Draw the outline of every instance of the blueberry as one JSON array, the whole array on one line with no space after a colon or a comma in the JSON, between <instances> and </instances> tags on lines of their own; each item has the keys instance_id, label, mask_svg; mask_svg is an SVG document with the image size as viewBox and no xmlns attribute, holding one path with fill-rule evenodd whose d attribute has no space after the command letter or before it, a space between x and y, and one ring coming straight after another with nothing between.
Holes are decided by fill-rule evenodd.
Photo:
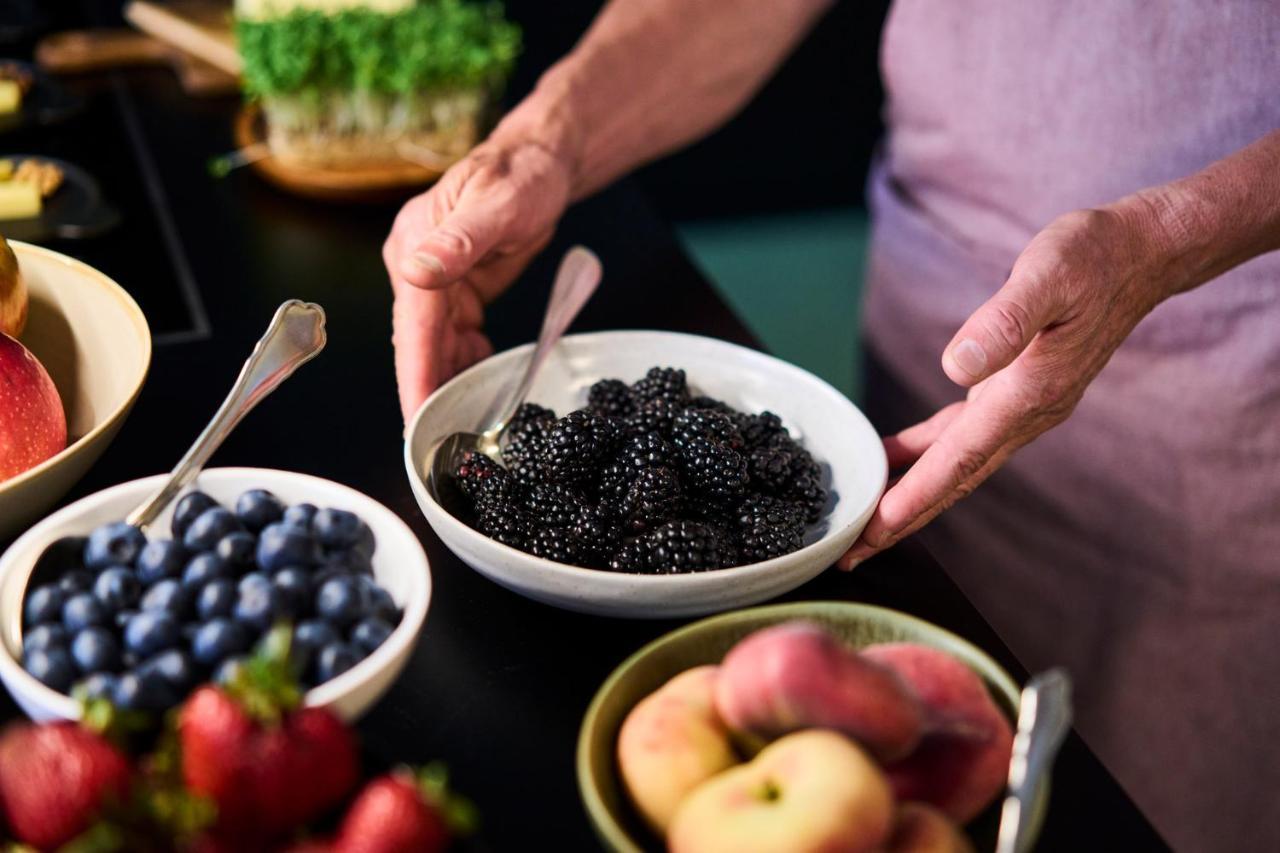
<instances>
[{"instance_id":1,"label":"blueberry","mask_svg":"<svg viewBox=\"0 0 1280 853\"><path fill-rule=\"evenodd\" d=\"M48 650L52 648L67 648L69 635L60 624L43 624L31 629L24 635L22 647L24 652L39 650Z\"/></svg>"},{"instance_id":2,"label":"blueberry","mask_svg":"<svg viewBox=\"0 0 1280 853\"><path fill-rule=\"evenodd\" d=\"M190 589L197 589L202 587L211 580L232 577L235 573L223 558L212 552L199 553L187 563L182 576L182 583Z\"/></svg>"},{"instance_id":3,"label":"blueberry","mask_svg":"<svg viewBox=\"0 0 1280 853\"><path fill-rule=\"evenodd\" d=\"M293 567L280 570L273 575L272 582L279 592L282 615L295 619L304 616L309 611L313 596L313 592L310 574L302 569Z\"/></svg>"},{"instance_id":4,"label":"blueberry","mask_svg":"<svg viewBox=\"0 0 1280 853\"><path fill-rule=\"evenodd\" d=\"M320 561L320 551L314 536L306 529L281 521L264 528L259 539L256 554L258 565L266 571L274 571L291 566L314 566Z\"/></svg>"},{"instance_id":5,"label":"blueberry","mask_svg":"<svg viewBox=\"0 0 1280 853\"><path fill-rule=\"evenodd\" d=\"M92 626L107 625L111 623L111 614L92 593L79 593L68 599L63 606L62 613L63 626L69 634L74 635L84 628Z\"/></svg>"},{"instance_id":6,"label":"blueberry","mask_svg":"<svg viewBox=\"0 0 1280 853\"><path fill-rule=\"evenodd\" d=\"M132 570L121 566L112 566L101 573L95 582L93 592L99 601L111 612L133 608L138 602L141 595L141 584Z\"/></svg>"},{"instance_id":7,"label":"blueberry","mask_svg":"<svg viewBox=\"0 0 1280 853\"><path fill-rule=\"evenodd\" d=\"M240 527L238 519L228 510L219 505L205 510L192 521L183 534L183 545L190 552L206 551L215 547L219 540Z\"/></svg>"},{"instance_id":8,"label":"blueberry","mask_svg":"<svg viewBox=\"0 0 1280 853\"><path fill-rule=\"evenodd\" d=\"M184 694L199 681L199 674L195 665L187 653L178 649L170 649L146 660L136 670L140 673L157 673L179 692Z\"/></svg>"},{"instance_id":9,"label":"blueberry","mask_svg":"<svg viewBox=\"0 0 1280 853\"><path fill-rule=\"evenodd\" d=\"M364 615L366 601L361 589L353 578L338 577L326 581L319 589L316 595L315 608L317 615L338 627L344 627L358 620Z\"/></svg>"},{"instance_id":10,"label":"blueberry","mask_svg":"<svg viewBox=\"0 0 1280 853\"><path fill-rule=\"evenodd\" d=\"M173 578L165 578L152 586L143 596L140 603L140 609L144 611L159 610L167 611L181 620L189 611L192 600L192 588Z\"/></svg>"},{"instance_id":11,"label":"blueberry","mask_svg":"<svg viewBox=\"0 0 1280 853\"><path fill-rule=\"evenodd\" d=\"M371 560L376 550L376 540L372 530L362 521L360 524L355 541L350 550L362 554L366 560Z\"/></svg>"},{"instance_id":12,"label":"blueberry","mask_svg":"<svg viewBox=\"0 0 1280 853\"><path fill-rule=\"evenodd\" d=\"M283 504L270 492L260 489L253 489L241 494L235 504L235 514L249 531L257 532L270 524L280 520L284 513Z\"/></svg>"},{"instance_id":13,"label":"blueberry","mask_svg":"<svg viewBox=\"0 0 1280 853\"><path fill-rule=\"evenodd\" d=\"M24 655L24 667L32 676L54 690L65 693L69 691L77 675L76 667L69 653L64 648L54 648L46 650L33 650Z\"/></svg>"},{"instance_id":14,"label":"blueberry","mask_svg":"<svg viewBox=\"0 0 1280 853\"><path fill-rule=\"evenodd\" d=\"M264 572L251 572L240 578L237 584L237 592L242 593L247 590L254 587L266 587L271 586L271 580Z\"/></svg>"},{"instance_id":15,"label":"blueberry","mask_svg":"<svg viewBox=\"0 0 1280 853\"><path fill-rule=\"evenodd\" d=\"M332 643L321 649L316 661L316 672L317 680L321 683L331 680L356 665L361 657L348 645L341 643Z\"/></svg>"},{"instance_id":16,"label":"blueberry","mask_svg":"<svg viewBox=\"0 0 1280 853\"><path fill-rule=\"evenodd\" d=\"M119 678L113 673L105 672L96 672L81 680L75 687L73 693L81 695L88 700L112 699Z\"/></svg>"},{"instance_id":17,"label":"blueberry","mask_svg":"<svg viewBox=\"0 0 1280 853\"><path fill-rule=\"evenodd\" d=\"M354 549L349 549L344 551L331 552L326 557L322 567L339 569L350 574L372 574L372 564L363 553Z\"/></svg>"},{"instance_id":18,"label":"blueberry","mask_svg":"<svg viewBox=\"0 0 1280 853\"><path fill-rule=\"evenodd\" d=\"M317 589L322 586L328 581L337 578L351 579L354 575L342 564L335 562L326 562L325 564L317 568L312 577L312 586Z\"/></svg>"},{"instance_id":19,"label":"blueberry","mask_svg":"<svg viewBox=\"0 0 1280 853\"><path fill-rule=\"evenodd\" d=\"M121 654L118 642L114 633L103 627L91 627L83 630L74 637L71 646L71 656L80 671L86 674L101 671L116 671L121 665Z\"/></svg>"},{"instance_id":20,"label":"blueberry","mask_svg":"<svg viewBox=\"0 0 1280 853\"><path fill-rule=\"evenodd\" d=\"M187 555L185 550L179 542L172 540L154 540L147 543L138 557L136 568L138 579L146 587L166 578L175 578L180 576L186 562Z\"/></svg>"},{"instance_id":21,"label":"blueberry","mask_svg":"<svg viewBox=\"0 0 1280 853\"><path fill-rule=\"evenodd\" d=\"M173 615L165 611L144 611L133 617L126 625L124 631L124 645L127 650L143 659L175 646L181 642L181 633L180 624Z\"/></svg>"},{"instance_id":22,"label":"blueberry","mask_svg":"<svg viewBox=\"0 0 1280 853\"><path fill-rule=\"evenodd\" d=\"M171 684L157 672L151 671L140 672L134 671L123 675L118 679L113 692L113 702L119 709L160 713L176 705L181 697Z\"/></svg>"},{"instance_id":23,"label":"blueberry","mask_svg":"<svg viewBox=\"0 0 1280 853\"><path fill-rule=\"evenodd\" d=\"M24 607L24 617L26 625L31 626L58 621L66 598L63 592L57 585L47 584L35 588L28 593Z\"/></svg>"},{"instance_id":24,"label":"blueberry","mask_svg":"<svg viewBox=\"0 0 1280 853\"><path fill-rule=\"evenodd\" d=\"M231 532L218 541L214 551L236 570L243 571L250 569L254 564L257 539L253 534L241 530Z\"/></svg>"},{"instance_id":25,"label":"blueberry","mask_svg":"<svg viewBox=\"0 0 1280 853\"><path fill-rule=\"evenodd\" d=\"M350 636L351 644L366 655L370 654L382 644L392 633L395 627L383 620L375 617L369 617L358 622L352 630Z\"/></svg>"},{"instance_id":26,"label":"blueberry","mask_svg":"<svg viewBox=\"0 0 1280 853\"><path fill-rule=\"evenodd\" d=\"M233 618L259 632L268 630L280 615L281 608L279 590L269 584L254 584L240 590L237 602L233 612Z\"/></svg>"},{"instance_id":27,"label":"blueberry","mask_svg":"<svg viewBox=\"0 0 1280 853\"><path fill-rule=\"evenodd\" d=\"M312 519L311 526L314 533L325 548L331 550L346 549L355 543L362 523L358 516L348 511L330 508L317 510Z\"/></svg>"},{"instance_id":28,"label":"blueberry","mask_svg":"<svg viewBox=\"0 0 1280 853\"><path fill-rule=\"evenodd\" d=\"M146 544L145 537L140 529L124 522L116 522L97 527L89 536L84 549L84 563L87 568L93 570L100 570L113 565L132 566Z\"/></svg>"},{"instance_id":29,"label":"blueberry","mask_svg":"<svg viewBox=\"0 0 1280 853\"><path fill-rule=\"evenodd\" d=\"M378 617L394 625L399 622L399 610L389 593L368 576L358 576L355 580L360 586L365 597L366 609L369 615Z\"/></svg>"},{"instance_id":30,"label":"blueberry","mask_svg":"<svg viewBox=\"0 0 1280 853\"><path fill-rule=\"evenodd\" d=\"M220 616L230 616L237 600L238 596L236 585L232 579L220 578L209 582L200 590L197 600L197 614L202 621L207 621Z\"/></svg>"},{"instance_id":31,"label":"blueberry","mask_svg":"<svg viewBox=\"0 0 1280 853\"><path fill-rule=\"evenodd\" d=\"M72 569L65 572L58 581L58 588L68 597L77 593L91 590L94 579L92 574L82 569Z\"/></svg>"},{"instance_id":32,"label":"blueberry","mask_svg":"<svg viewBox=\"0 0 1280 853\"><path fill-rule=\"evenodd\" d=\"M320 649L332 644L340 642L341 638L335 630L328 622L313 619L299 623L294 631L292 643L293 648L310 656L315 654Z\"/></svg>"},{"instance_id":33,"label":"blueberry","mask_svg":"<svg viewBox=\"0 0 1280 853\"><path fill-rule=\"evenodd\" d=\"M313 518L318 509L310 503L300 503L289 507L284 510L282 517L283 523L309 529Z\"/></svg>"},{"instance_id":34,"label":"blueberry","mask_svg":"<svg viewBox=\"0 0 1280 853\"><path fill-rule=\"evenodd\" d=\"M171 524L171 529L175 538L181 538L194 519L208 509L218 506L217 501L205 493L198 491L191 491L182 497L177 503Z\"/></svg>"},{"instance_id":35,"label":"blueberry","mask_svg":"<svg viewBox=\"0 0 1280 853\"><path fill-rule=\"evenodd\" d=\"M118 631L122 631L131 619L139 612L135 610L123 610L116 613L113 620L114 624Z\"/></svg>"},{"instance_id":36,"label":"blueberry","mask_svg":"<svg viewBox=\"0 0 1280 853\"><path fill-rule=\"evenodd\" d=\"M192 641L192 653L198 663L212 667L228 657L247 653L254 640L246 627L239 623L225 618L216 618L202 625Z\"/></svg>"},{"instance_id":37,"label":"blueberry","mask_svg":"<svg viewBox=\"0 0 1280 853\"><path fill-rule=\"evenodd\" d=\"M215 668L211 680L216 684L220 686L224 686L233 680L238 674L245 664L244 657L234 656L225 659Z\"/></svg>"}]
</instances>

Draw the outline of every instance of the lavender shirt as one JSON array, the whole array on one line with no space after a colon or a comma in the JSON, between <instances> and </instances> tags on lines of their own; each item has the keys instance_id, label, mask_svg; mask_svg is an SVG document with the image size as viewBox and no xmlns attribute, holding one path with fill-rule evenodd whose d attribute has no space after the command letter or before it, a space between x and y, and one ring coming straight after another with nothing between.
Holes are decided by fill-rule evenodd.
<instances>
[{"instance_id":1,"label":"lavender shirt","mask_svg":"<svg viewBox=\"0 0 1280 853\"><path fill-rule=\"evenodd\" d=\"M1280 850L1280 252L1253 260L1193 292L1166 301L1140 324L1091 387L1071 419L1016 455L1003 471L931 527L926 535L935 553L1031 669L1065 663L1078 680L1079 729L1175 847L1188 850ZM869 343L910 395L932 410L963 396L939 369L940 353L965 318L1000 287L1018 254L1037 231L1062 212L1103 204L1143 187L1185 176L1280 127L1280 1L1085 0L1065 4L1024 0L896 0L883 36L883 60L891 133L869 189L875 220L865 321Z\"/></svg>"}]
</instances>

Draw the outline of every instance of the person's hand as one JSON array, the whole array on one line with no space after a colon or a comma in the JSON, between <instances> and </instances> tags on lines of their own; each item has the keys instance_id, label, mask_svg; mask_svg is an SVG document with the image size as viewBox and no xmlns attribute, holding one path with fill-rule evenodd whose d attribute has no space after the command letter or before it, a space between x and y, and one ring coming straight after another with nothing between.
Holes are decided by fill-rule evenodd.
<instances>
[{"instance_id":1,"label":"person's hand","mask_svg":"<svg viewBox=\"0 0 1280 853\"><path fill-rule=\"evenodd\" d=\"M1183 287L1189 275L1154 203L1140 196L1106 209L1079 211L1060 217L1039 233L1021 254L1004 286L966 321L943 352L942 367L949 379L969 389L966 400L947 406L928 419L884 440L891 470L911 466L884 494L859 540L837 563L845 570L916 531L972 491L1005 462L1013 452L1069 416L1091 382L1140 319L1160 301Z\"/></svg>"},{"instance_id":2,"label":"person's hand","mask_svg":"<svg viewBox=\"0 0 1280 853\"><path fill-rule=\"evenodd\" d=\"M509 285L550 238L569 198L570 180L568 164L547 148L531 142L490 140L449 169L434 187L404 205L383 248L383 258L394 290L393 329L396 374L402 411L406 421L435 388L464 368L490 354L492 348L482 329L484 307Z\"/></svg>"}]
</instances>

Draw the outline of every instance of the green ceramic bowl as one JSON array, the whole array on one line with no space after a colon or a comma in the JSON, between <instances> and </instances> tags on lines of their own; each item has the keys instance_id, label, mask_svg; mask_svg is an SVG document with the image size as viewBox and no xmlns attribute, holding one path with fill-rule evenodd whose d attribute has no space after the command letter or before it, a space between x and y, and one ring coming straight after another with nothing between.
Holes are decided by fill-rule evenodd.
<instances>
[{"instance_id":1,"label":"green ceramic bowl","mask_svg":"<svg viewBox=\"0 0 1280 853\"><path fill-rule=\"evenodd\" d=\"M752 632L784 621L803 619L825 626L856 648L883 642L912 641L942 649L966 663L983 677L992 695L1011 720L1016 719L1020 688L1003 668L982 651L961 638L930 623L891 609L846 602L800 602L754 608L707 618L674 631L645 646L618 667L597 692L585 716L579 736L576 766L580 793L597 834L607 849L624 853L661 849L661 841L645 828L625 798L616 766L615 745L622 721L631 708L678 673L698 665L719 663L732 646ZM998 813L998 804L968 826L967 830L979 850L994 850ZM1047 807L1049 786L1045 786L1031 818L1031 840L1037 836Z\"/></svg>"}]
</instances>

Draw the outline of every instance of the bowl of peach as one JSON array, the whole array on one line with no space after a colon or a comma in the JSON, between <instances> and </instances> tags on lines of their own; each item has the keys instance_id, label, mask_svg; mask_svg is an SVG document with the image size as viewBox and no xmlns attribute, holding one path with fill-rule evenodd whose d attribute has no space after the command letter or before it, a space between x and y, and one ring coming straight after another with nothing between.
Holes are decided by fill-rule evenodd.
<instances>
[{"instance_id":1,"label":"bowl of peach","mask_svg":"<svg viewBox=\"0 0 1280 853\"><path fill-rule=\"evenodd\" d=\"M701 620L657 639L620 665L598 691L584 719L578 742L577 771L580 793L598 835L607 849L630 852L665 848L680 853L729 850L862 851L881 853L957 853L994 849L1000 796L1005 787L1019 697L1019 686L994 660L972 644L934 625L893 610L846 602L804 602L755 608ZM1032 811L1031 836L1037 835L1047 806L1047 786Z\"/></svg>"}]
</instances>

